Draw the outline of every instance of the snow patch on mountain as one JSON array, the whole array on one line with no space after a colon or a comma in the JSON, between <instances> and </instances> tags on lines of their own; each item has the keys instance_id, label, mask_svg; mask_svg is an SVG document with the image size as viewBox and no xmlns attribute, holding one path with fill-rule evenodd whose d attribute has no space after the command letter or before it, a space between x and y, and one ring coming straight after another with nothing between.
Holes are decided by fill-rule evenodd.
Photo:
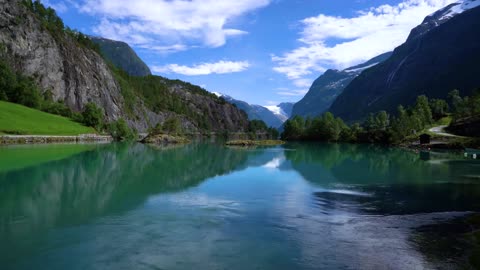
<instances>
[{"instance_id":1,"label":"snow patch on mountain","mask_svg":"<svg viewBox=\"0 0 480 270\"><path fill-rule=\"evenodd\" d=\"M457 15L462 13L467 10L480 6L480 0L463 0L456 3L455 3L449 8L443 11L442 10L443 14L439 19L440 20L444 20L449 19Z\"/></svg>"},{"instance_id":2,"label":"snow patch on mountain","mask_svg":"<svg viewBox=\"0 0 480 270\"><path fill-rule=\"evenodd\" d=\"M288 115L282 108L277 105L273 106L263 106L275 114L281 121L286 122L284 121L288 120Z\"/></svg>"},{"instance_id":3,"label":"snow patch on mountain","mask_svg":"<svg viewBox=\"0 0 480 270\"><path fill-rule=\"evenodd\" d=\"M344 70L345 72L352 73L361 73L362 71L374 66L380 63L375 63L367 66L366 66L358 68L352 69L348 69Z\"/></svg>"}]
</instances>

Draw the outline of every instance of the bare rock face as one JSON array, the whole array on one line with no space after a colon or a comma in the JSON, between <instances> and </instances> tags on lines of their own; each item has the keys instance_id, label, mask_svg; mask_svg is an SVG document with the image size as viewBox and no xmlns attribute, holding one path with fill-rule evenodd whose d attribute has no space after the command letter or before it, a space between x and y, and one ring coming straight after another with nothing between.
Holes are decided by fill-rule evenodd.
<instances>
[{"instance_id":1,"label":"bare rock face","mask_svg":"<svg viewBox=\"0 0 480 270\"><path fill-rule=\"evenodd\" d=\"M3 46L3 54L8 58L16 70L28 76L34 77L43 90L51 89L55 100L62 100L71 108L76 111L82 110L86 103L93 102L104 108L108 120L115 120L122 116L122 110L123 98L119 87L115 81L108 67L99 54L91 50L79 46L65 35L63 42L59 42L47 31L43 29L39 21L17 0L0 0L0 42Z\"/></svg>"},{"instance_id":2,"label":"bare rock face","mask_svg":"<svg viewBox=\"0 0 480 270\"><path fill-rule=\"evenodd\" d=\"M197 132L201 130L198 123L184 116L167 111L163 112L154 112L148 109L140 97L136 98L133 113L126 114L125 103L120 86L109 67L104 60L98 53L79 44L69 36L62 33L56 38L44 28L38 18L33 14L18 0L0 0L0 57L6 59L13 68L18 72L34 78L42 91L51 90L54 100L61 100L74 111L82 111L87 103L92 102L104 109L107 121L113 121L123 117L130 126L141 132L146 132L148 128L160 123L173 116L180 118L184 130L191 132ZM201 116L206 118L213 131L244 131L248 125L247 117L239 110L230 104L221 104L208 97L192 93L180 85L171 87L170 91L172 95L179 95L186 104Z\"/></svg>"}]
</instances>

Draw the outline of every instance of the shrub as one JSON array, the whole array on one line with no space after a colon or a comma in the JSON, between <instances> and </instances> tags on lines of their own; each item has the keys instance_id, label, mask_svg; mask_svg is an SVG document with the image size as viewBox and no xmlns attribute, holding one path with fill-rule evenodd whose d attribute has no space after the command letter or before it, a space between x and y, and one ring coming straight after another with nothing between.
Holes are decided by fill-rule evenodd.
<instances>
[{"instance_id":1,"label":"shrub","mask_svg":"<svg viewBox=\"0 0 480 270\"><path fill-rule=\"evenodd\" d=\"M109 124L108 126L108 130L111 135L114 139L119 141L124 140L132 140L136 138L136 132L128 127L126 121L122 118L118 120Z\"/></svg>"},{"instance_id":2,"label":"shrub","mask_svg":"<svg viewBox=\"0 0 480 270\"><path fill-rule=\"evenodd\" d=\"M72 118L73 117L73 113L71 109L65 105L62 101L58 101L56 102L44 102L42 106L42 111L53 114L60 115L65 117Z\"/></svg>"},{"instance_id":3,"label":"shrub","mask_svg":"<svg viewBox=\"0 0 480 270\"><path fill-rule=\"evenodd\" d=\"M104 113L102 109L100 108L95 104L90 102L86 104L84 111L82 112L83 124L94 128L98 130L102 125L104 121Z\"/></svg>"},{"instance_id":4,"label":"shrub","mask_svg":"<svg viewBox=\"0 0 480 270\"><path fill-rule=\"evenodd\" d=\"M178 134L182 132L181 123L179 118L177 117L169 117L163 124L163 131L169 134Z\"/></svg>"}]
</instances>

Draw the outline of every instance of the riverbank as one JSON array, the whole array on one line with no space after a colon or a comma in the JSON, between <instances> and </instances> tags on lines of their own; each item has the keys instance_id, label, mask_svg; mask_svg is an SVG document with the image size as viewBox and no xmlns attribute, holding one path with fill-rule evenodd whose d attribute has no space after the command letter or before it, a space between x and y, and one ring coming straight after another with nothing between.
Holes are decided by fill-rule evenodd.
<instances>
[{"instance_id":1,"label":"riverbank","mask_svg":"<svg viewBox=\"0 0 480 270\"><path fill-rule=\"evenodd\" d=\"M431 135L430 142L426 144L421 144L419 138L414 138L408 139L398 145L401 147L417 150L429 150L434 149L441 150L462 151L467 148L480 149L480 138L466 137L459 136L452 134L444 132L442 129L436 130L438 132L429 132L425 134ZM431 131L434 129L429 129Z\"/></svg>"},{"instance_id":2,"label":"riverbank","mask_svg":"<svg viewBox=\"0 0 480 270\"><path fill-rule=\"evenodd\" d=\"M113 141L113 138L111 136L91 134L83 134L76 136L64 136L42 135L0 135L0 145L23 144L36 144L59 143L108 143Z\"/></svg>"}]
</instances>

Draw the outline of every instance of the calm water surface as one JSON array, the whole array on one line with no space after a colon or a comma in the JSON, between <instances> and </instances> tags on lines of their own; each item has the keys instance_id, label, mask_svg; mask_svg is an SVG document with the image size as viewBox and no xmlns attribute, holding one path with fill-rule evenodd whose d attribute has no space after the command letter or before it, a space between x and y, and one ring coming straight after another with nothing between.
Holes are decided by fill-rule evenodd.
<instances>
[{"instance_id":1,"label":"calm water surface","mask_svg":"<svg viewBox=\"0 0 480 270\"><path fill-rule=\"evenodd\" d=\"M480 210L480 163L454 155L442 154L421 155L397 149L352 145L296 144L264 149L235 149L212 144L196 144L174 148L157 148L141 145L112 144L92 146L85 145L29 146L0 148L0 269L307 269L452 269L464 267L465 254L455 241L438 244L438 240L420 233L424 229Z\"/></svg>"}]
</instances>

